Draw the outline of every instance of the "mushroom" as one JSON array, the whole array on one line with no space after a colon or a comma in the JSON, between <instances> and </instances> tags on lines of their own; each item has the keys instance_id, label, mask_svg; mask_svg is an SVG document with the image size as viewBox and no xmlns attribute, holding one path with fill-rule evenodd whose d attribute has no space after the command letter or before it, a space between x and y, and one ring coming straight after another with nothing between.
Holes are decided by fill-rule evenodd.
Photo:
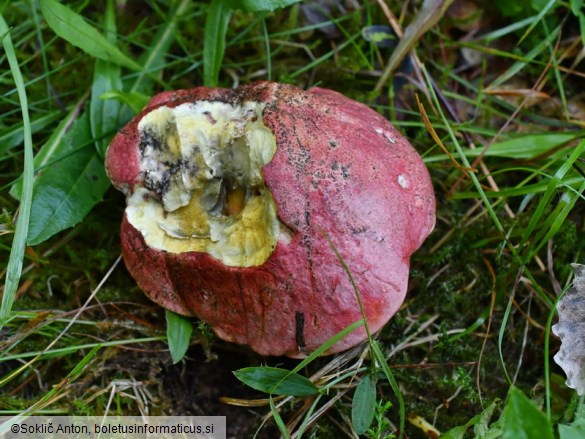
<instances>
[{"instance_id":1,"label":"mushroom","mask_svg":"<svg viewBox=\"0 0 585 439\"><path fill-rule=\"evenodd\" d=\"M121 230L121 243L126 266L144 292L155 302L174 312L203 319L221 339L247 345L262 355L305 356L343 329L362 318L356 294L333 245L353 275L371 332L379 330L401 306L407 289L410 257L433 229L435 221L435 201L429 174L417 152L386 119L366 106L331 90L315 88L305 91L293 86L263 81L235 89L201 88L160 93L114 137L106 154L106 169L111 180L128 198ZM339 352L355 345L367 338L362 326L335 344L327 353Z\"/></svg>"}]
</instances>

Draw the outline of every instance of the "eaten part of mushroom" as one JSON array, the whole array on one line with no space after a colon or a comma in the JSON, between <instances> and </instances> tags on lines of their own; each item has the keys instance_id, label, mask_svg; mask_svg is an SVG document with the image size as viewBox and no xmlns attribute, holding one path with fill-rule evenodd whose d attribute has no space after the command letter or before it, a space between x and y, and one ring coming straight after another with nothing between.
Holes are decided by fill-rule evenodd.
<instances>
[{"instance_id":1,"label":"eaten part of mushroom","mask_svg":"<svg viewBox=\"0 0 585 439\"><path fill-rule=\"evenodd\" d=\"M113 184L127 195L127 206L121 229L122 250L127 268L142 289L153 300L173 312L202 319L224 340L245 344L261 354L303 357L362 317L356 295L346 271L330 245L335 246L355 280L370 329L377 332L399 308L406 294L410 257L433 229L435 220L435 201L429 174L416 150L377 112L334 91L316 88L305 91L292 86L263 81L235 89L201 88L162 93L115 136L107 152L106 167ZM363 326L334 344L328 353L340 352L366 339Z\"/></svg>"}]
</instances>

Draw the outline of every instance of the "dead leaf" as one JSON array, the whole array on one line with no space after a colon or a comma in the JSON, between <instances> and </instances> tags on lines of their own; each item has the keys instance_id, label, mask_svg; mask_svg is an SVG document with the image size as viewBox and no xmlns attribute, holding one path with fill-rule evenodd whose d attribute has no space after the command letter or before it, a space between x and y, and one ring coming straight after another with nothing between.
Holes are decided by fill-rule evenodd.
<instances>
[{"instance_id":1,"label":"dead leaf","mask_svg":"<svg viewBox=\"0 0 585 439\"><path fill-rule=\"evenodd\" d=\"M555 362L562 368L567 376L567 386L576 390L579 395L585 395L585 265L571 264L575 272L575 277L573 285L559 301L557 307L559 322L551 328L553 332L561 341L561 348L554 358Z\"/></svg>"}]
</instances>

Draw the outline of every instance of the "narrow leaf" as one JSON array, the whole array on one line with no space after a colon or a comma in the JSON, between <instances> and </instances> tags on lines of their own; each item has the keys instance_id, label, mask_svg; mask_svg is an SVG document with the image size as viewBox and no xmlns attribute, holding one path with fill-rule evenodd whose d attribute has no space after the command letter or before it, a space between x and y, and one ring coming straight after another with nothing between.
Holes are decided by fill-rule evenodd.
<instances>
[{"instance_id":1,"label":"narrow leaf","mask_svg":"<svg viewBox=\"0 0 585 439\"><path fill-rule=\"evenodd\" d=\"M11 149L22 144L24 139L24 128L21 124L17 126L10 127L0 132L0 154L4 154ZM31 133L34 134L54 123L61 117L61 113L58 110L38 117L31 121Z\"/></svg>"},{"instance_id":2,"label":"narrow leaf","mask_svg":"<svg viewBox=\"0 0 585 439\"><path fill-rule=\"evenodd\" d=\"M305 377L285 369L270 367L249 367L237 370L233 373L238 379L250 387L269 394L293 396L307 396L315 394L319 391L318 387Z\"/></svg>"},{"instance_id":3,"label":"narrow leaf","mask_svg":"<svg viewBox=\"0 0 585 439\"><path fill-rule=\"evenodd\" d=\"M299 2L302 0L227 0L223 2L227 5L226 6L232 9L241 9L247 12L271 12L277 9L283 8Z\"/></svg>"},{"instance_id":4,"label":"narrow leaf","mask_svg":"<svg viewBox=\"0 0 585 439\"><path fill-rule=\"evenodd\" d=\"M536 405L518 389L512 388L509 395L509 399L504 411L504 422L503 439L531 439L535 438L544 439L553 439L554 437L550 422L544 413L538 409Z\"/></svg>"},{"instance_id":5,"label":"narrow leaf","mask_svg":"<svg viewBox=\"0 0 585 439\"><path fill-rule=\"evenodd\" d=\"M101 95L111 90L122 89L122 84L120 68L116 63L97 58L95 63L93 83L92 84L90 106L90 113L91 131L95 141L96 148L101 157L104 157L106 148L114 134L118 129L126 120L121 120L121 111L122 107L120 102L116 100L105 100L101 99ZM108 42L115 46L116 40L116 28L113 1L108 0L104 17L104 28Z\"/></svg>"},{"instance_id":6,"label":"narrow leaf","mask_svg":"<svg viewBox=\"0 0 585 439\"><path fill-rule=\"evenodd\" d=\"M530 134L517 137L492 144L485 152L485 157L499 157L526 160L527 159L533 159L541 155L548 154L547 158L552 158L556 157L555 149L559 148L571 141L584 135L581 131L574 133L560 133ZM425 163L440 161L446 161L449 157L445 154L439 154L425 158ZM473 158L478 156L484 152L481 148L464 150L464 153L467 158Z\"/></svg>"},{"instance_id":7,"label":"narrow leaf","mask_svg":"<svg viewBox=\"0 0 585 439\"><path fill-rule=\"evenodd\" d=\"M572 13L576 16L578 16L583 13L582 12L581 9L583 5L583 0L570 0L571 9Z\"/></svg>"},{"instance_id":8,"label":"narrow leaf","mask_svg":"<svg viewBox=\"0 0 585 439\"><path fill-rule=\"evenodd\" d=\"M581 155L585 150L585 140L582 140L572 151L568 159L564 161L549 182L546 190L530 220L525 230L519 247L523 248L526 243L533 238L534 234L542 224L543 217L546 213L546 210L550 205L552 201L557 195L557 189L560 183L564 178L566 174L572 170L572 165Z\"/></svg>"},{"instance_id":9,"label":"narrow leaf","mask_svg":"<svg viewBox=\"0 0 585 439\"><path fill-rule=\"evenodd\" d=\"M548 0L546 4L532 5L534 10L539 11L537 17L525 32L517 43L518 47L532 31L536 26L543 19L545 15L547 15L550 10L557 2L557 0Z\"/></svg>"},{"instance_id":10,"label":"narrow leaf","mask_svg":"<svg viewBox=\"0 0 585 439\"><path fill-rule=\"evenodd\" d=\"M366 375L360 382L356 388L352 402L352 424L355 431L358 435L364 434L369 428L374 418L376 403L376 387L375 382L370 375Z\"/></svg>"},{"instance_id":11,"label":"narrow leaf","mask_svg":"<svg viewBox=\"0 0 585 439\"><path fill-rule=\"evenodd\" d=\"M580 31L582 44L585 45L585 12L584 12L579 15L579 17Z\"/></svg>"},{"instance_id":12,"label":"narrow leaf","mask_svg":"<svg viewBox=\"0 0 585 439\"><path fill-rule=\"evenodd\" d=\"M271 412L276 424L280 431L284 439L290 439L290 436L287 428L274 403L274 401L271 395L269 397L269 401Z\"/></svg>"},{"instance_id":13,"label":"narrow leaf","mask_svg":"<svg viewBox=\"0 0 585 439\"><path fill-rule=\"evenodd\" d=\"M3 37L2 42L14 80L18 95L22 112L24 144L24 162L23 185L20 197L21 201L14 236L6 270L6 276L0 311L0 328L3 327L11 311L22 272L23 261L31 212L32 189L34 170L32 136L28 105L24 82L16 56L10 35L10 31L1 13L0 14L0 33Z\"/></svg>"},{"instance_id":14,"label":"narrow leaf","mask_svg":"<svg viewBox=\"0 0 585 439\"><path fill-rule=\"evenodd\" d=\"M540 41L528 52L523 56L521 61L517 61L511 65L508 69L499 76L489 85L488 89L497 87L516 75L525 68L528 63L531 62L547 48L557 37L560 31L561 27L559 24L547 37Z\"/></svg>"},{"instance_id":15,"label":"narrow leaf","mask_svg":"<svg viewBox=\"0 0 585 439\"><path fill-rule=\"evenodd\" d=\"M175 364L182 360L188 349L193 329L190 320L184 317L167 310L165 313L167 325L167 339L169 348L174 365Z\"/></svg>"},{"instance_id":16,"label":"narrow leaf","mask_svg":"<svg viewBox=\"0 0 585 439\"><path fill-rule=\"evenodd\" d=\"M152 85L153 81L151 75L161 70L165 64L165 58L174 39L178 21L185 16L188 7L191 3L190 0L181 0L175 9L169 11L170 20L168 20L166 25L161 28L154 37L148 51L140 57L139 63L142 67L135 79L130 88L130 93L141 92L149 95L152 94Z\"/></svg>"},{"instance_id":17,"label":"narrow leaf","mask_svg":"<svg viewBox=\"0 0 585 439\"><path fill-rule=\"evenodd\" d=\"M57 35L76 47L78 47L91 56L123 66L135 71L141 71L141 66L122 52L113 44L92 26L86 22L84 18L68 7L55 0L41 0L41 10L46 21L49 26Z\"/></svg>"},{"instance_id":18,"label":"narrow leaf","mask_svg":"<svg viewBox=\"0 0 585 439\"><path fill-rule=\"evenodd\" d=\"M395 46L397 39L392 30L389 26L383 25L370 25L362 28L361 32L362 38L371 43L379 47L387 48L391 48Z\"/></svg>"},{"instance_id":19,"label":"narrow leaf","mask_svg":"<svg viewBox=\"0 0 585 439\"><path fill-rule=\"evenodd\" d=\"M399 432L404 432L406 416L406 409L403 397L399 386L387 362L386 358L382 352L378 343L375 341L370 344L375 358L388 381L399 403L399 417L400 421L399 428Z\"/></svg>"},{"instance_id":20,"label":"narrow leaf","mask_svg":"<svg viewBox=\"0 0 585 439\"><path fill-rule=\"evenodd\" d=\"M559 231L565 223L565 221L574 208L578 201L583 199L583 195L585 192L585 179L576 190L572 189L562 194L558 202L553 211L547 214L538 231L532 238L530 249L526 260L530 260L536 256L542 247L548 243Z\"/></svg>"},{"instance_id":21,"label":"narrow leaf","mask_svg":"<svg viewBox=\"0 0 585 439\"><path fill-rule=\"evenodd\" d=\"M29 231L28 244L34 245L44 241L55 234L80 222L96 203L100 201L109 185L109 181L106 175L102 160L98 155L93 144L90 127L88 113L84 113L74 124L71 130L67 132L59 146L59 158L47 165L36 179L33 195L33 201Z\"/></svg>"},{"instance_id":22,"label":"narrow leaf","mask_svg":"<svg viewBox=\"0 0 585 439\"><path fill-rule=\"evenodd\" d=\"M417 14L413 21L407 26L401 39L392 54L381 77L375 87L375 91L380 91L388 79L398 67L402 61L424 34L440 20L452 2L454 0L425 0L421 9Z\"/></svg>"},{"instance_id":23,"label":"narrow leaf","mask_svg":"<svg viewBox=\"0 0 585 439\"><path fill-rule=\"evenodd\" d=\"M232 9L226 6L222 0L212 0L208 12L205 25L204 44L203 60L204 64L204 83L206 86L213 87L218 85L219 74L225 50L225 42L228 26L232 13Z\"/></svg>"},{"instance_id":24,"label":"narrow leaf","mask_svg":"<svg viewBox=\"0 0 585 439\"><path fill-rule=\"evenodd\" d=\"M100 99L113 99L118 101L128 106L132 111L135 114L139 113L146 105L150 101L150 97L141 93L135 92L125 92L118 90L112 90L100 95Z\"/></svg>"},{"instance_id":25,"label":"narrow leaf","mask_svg":"<svg viewBox=\"0 0 585 439\"><path fill-rule=\"evenodd\" d=\"M65 135L75 121L78 116L82 102L80 102L75 107L57 126L47 141L36 154L34 158L34 168L36 172L33 178L33 182L41 170L45 166L55 159L64 154L61 150L62 146L60 146ZM19 200L22 189L23 179L19 179L12 187L10 191L10 195Z\"/></svg>"}]
</instances>

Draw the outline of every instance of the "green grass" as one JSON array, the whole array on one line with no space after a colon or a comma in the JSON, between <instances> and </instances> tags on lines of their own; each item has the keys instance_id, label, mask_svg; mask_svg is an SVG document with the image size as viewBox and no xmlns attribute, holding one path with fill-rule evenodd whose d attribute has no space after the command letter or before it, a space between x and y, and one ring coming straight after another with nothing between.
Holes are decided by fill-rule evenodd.
<instances>
[{"instance_id":1,"label":"green grass","mask_svg":"<svg viewBox=\"0 0 585 439\"><path fill-rule=\"evenodd\" d=\"M139 414L146 402L151 414L179 413L221 415L241 424L242 437L262 436L345 437L356 428L370 438L399 437L402 422L408 438L425 438L426 423L449 437L475 437L480 430L499 438L536 425L516 425L511 419L531 412L543 431L563 432L582 421L584 401L564 385L563 371L551 360L560 343L551 333L557 297L572 284L571 262L584 262L585 237L584 208L585 111L581 111L583 63L575 60L583 46L585 19L572 2L540 2L547 8L478 6L466 17L450 12L414 41L417 59L409 56L379 92L374 91L393 51L365 40L362 30L372 25L389 25L377 1L323 11L321 21L305 16L299 3L271 11L249 11L257 2L235 2L233 10L221 2L147 0L138 8L135 2L90 2L22 1L3 2L0 21L0 177L0 242L4 281L0 320L0 414ZM391 120L421 154L431 174L437 198L437 227L412 260L409 293L402 309L370 343L332 357L312 356L304 362L260 357L241 347L218 341L206 326L193 320L193 336L182 321L168 320L172 330L166 335L165 311L148 301L119 262L119 229L124 207L124 197L109 186L103 167L104 150L112 136L155 92L206 85L228 86L269 79L308 88L315 85L333 89L369 105ZM248 389L231 374L238 369L267 374L319 391L300 396ZM403 29L413 21L422 2L387 2ZM432 127L448 154L435 143L423 121L415 96L419 97ZM546 93L547 97L530 100L529 88ZM120 383L134 383L137 394L124 391Z\"/></svg>"}]
</instances>

